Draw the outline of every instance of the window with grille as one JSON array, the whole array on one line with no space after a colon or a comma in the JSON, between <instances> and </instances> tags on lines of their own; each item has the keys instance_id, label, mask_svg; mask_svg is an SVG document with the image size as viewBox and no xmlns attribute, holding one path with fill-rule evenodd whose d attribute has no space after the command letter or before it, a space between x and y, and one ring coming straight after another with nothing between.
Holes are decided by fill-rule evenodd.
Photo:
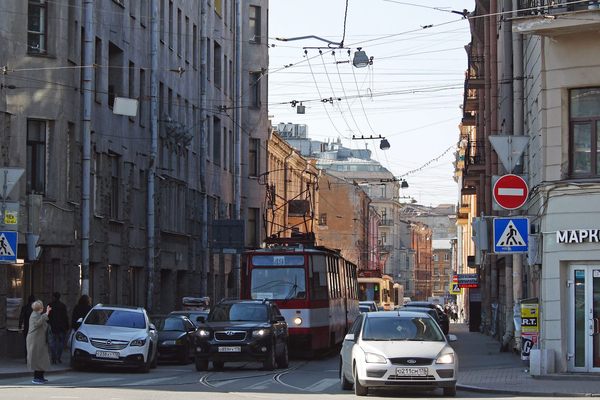
<instances>
[{"instance_id":1,"label":"window with grille","mask_svg":"<svg viewBox=\"0 0 600 400\"><path fill-rule=\"evenodd\" d=\"M46 0L29 0L28 5L28 27L27 52L31 54L47 54L47 24L48 20L47 15L47 4Z\"/></svg>"}]
</instances>

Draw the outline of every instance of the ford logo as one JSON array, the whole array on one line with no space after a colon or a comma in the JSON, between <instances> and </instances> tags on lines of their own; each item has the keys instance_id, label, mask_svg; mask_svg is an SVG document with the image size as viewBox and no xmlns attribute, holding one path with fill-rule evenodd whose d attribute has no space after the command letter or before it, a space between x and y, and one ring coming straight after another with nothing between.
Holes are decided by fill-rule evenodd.
<instances>
[{"instance_id":1,"label":"ford logo","mask_svg":"<svg viewBox=\"0 0 600 400\"><path fill-rule=\"evenodd\" d=\"M111 341L110 339L106 341L106 343L107 345L111 345L112 343L112 339Z\"/></svg>"},{"instance_id":2,"label":"ford logo","mask_svg":"<svg viewBox=\"0 0 600 400\"><path fill-rule=\"evenodd\" d=\"M231 336L235 334L235 332L233 331L227 331L225 332L227 336Z\"/></svg>"},{"instance_id":3,"label":"ford logo","mask_svg":"<svg viewBox=\"0 0 600 400\"><path fill-rule=\"evenodd\" d=\"M407 363L412 364L416 364L417 361L414 359L409 359L408 358Z\"/></svg>"}]
</instances>

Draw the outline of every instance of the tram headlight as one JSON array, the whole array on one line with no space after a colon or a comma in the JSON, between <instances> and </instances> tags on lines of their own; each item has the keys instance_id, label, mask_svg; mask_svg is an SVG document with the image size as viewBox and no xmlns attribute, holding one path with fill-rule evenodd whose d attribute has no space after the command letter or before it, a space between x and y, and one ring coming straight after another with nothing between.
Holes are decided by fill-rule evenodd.
<instances>
[{"instance_id":1,"label":"tram headlight","mask_svg":"<svg viewBox=\"0 0 600 400\"><path fill-rule=\"evenodd\" d=\"M294 324L299 326L299 325L303 324L301 323L303 322L301 317L298 316L294 318L293 321Z\"/></svg>"}]
</instances>

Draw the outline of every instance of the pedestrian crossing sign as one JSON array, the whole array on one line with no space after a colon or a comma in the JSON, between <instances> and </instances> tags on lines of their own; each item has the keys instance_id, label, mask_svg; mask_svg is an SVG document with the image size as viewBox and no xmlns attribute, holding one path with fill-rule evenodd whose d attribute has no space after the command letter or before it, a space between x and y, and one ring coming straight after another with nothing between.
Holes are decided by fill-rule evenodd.
<instances>
[{"instance_id":1,"label":"pedestrian crossing sign","mask_svg":"<svg viewBox=\"0 0 600 400\"><path fill-rule=\"evenodd\" d=\"M0 231L0 262L16 262L17 257L17 253L18 233L15 231Z\"/></svg>"},{"instance_id":2,"label":"pedestrian crossing sign","mask_svg":"<svg viewBox=\"0 0 600 400\"><path fill-rule=\"evenodd\" d=\"M458 284L458 282L450 282L449 285L449 293L452 295L460 295L461 293L461 289Z\"/></svg>"},{"instance_id":3,"label":"pedestrian crossing sign","mask_svg":"<svg viewBox=\"0 0 600 400\"><path fill-rule=\"evenodd\" d=\"M496 253L504 254L513 253L526 253L528 249L529 220L525 217L509 217L507 218L494 218L493 223L494 251Z\"/></svg>"}]
</instances>

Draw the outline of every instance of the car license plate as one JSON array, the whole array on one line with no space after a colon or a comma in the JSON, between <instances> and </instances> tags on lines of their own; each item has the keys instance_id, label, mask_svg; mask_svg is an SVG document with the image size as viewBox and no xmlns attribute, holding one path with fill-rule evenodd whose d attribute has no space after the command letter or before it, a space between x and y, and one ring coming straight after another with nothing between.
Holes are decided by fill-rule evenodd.
<instances>
[{"instance_id":1,"label":"car license plate","mask_svg":"<svg viewBox=\"0 0 600 400\"><path fill-rule=\"evenodd\" d=\"M411 376L420 377L427 376L428 370L427 368L397 368L396 371L396 375L399 376Z\"/></svg>"},{"instance_id":2,"label":"car license plate","mask_svg":"<svg viewBox=\"0 0 600 400\"><path fill-rule=\"evenodd\" d=\"M218 348L218 352L241 352L241 347L239 346L219 346Z\"/></svg>"},{"instance_id":3,"label":"car license plate","mask_svg":"<svg viewBox=\"0 0 600 400\"><path fill-rule=\"evenodd\" d=\"M97 351L96 353L96 357L99 358L115 359L119 359L119 352L101 351Z\"/></svg>"}]
</instances>

